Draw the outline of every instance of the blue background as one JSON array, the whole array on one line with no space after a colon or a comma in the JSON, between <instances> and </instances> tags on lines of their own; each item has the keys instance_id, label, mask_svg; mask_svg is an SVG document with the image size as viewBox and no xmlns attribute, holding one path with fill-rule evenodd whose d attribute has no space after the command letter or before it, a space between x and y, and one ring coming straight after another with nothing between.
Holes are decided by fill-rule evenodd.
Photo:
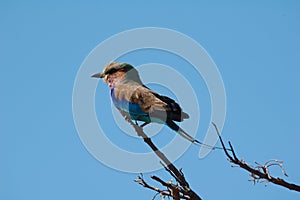
<instances>
[{"instance_id":1,"label":"blue background","mask_svg":"<svg viewBox=\"0 0 300 200\"><path fill-rule=\"evenodd\" d=\"M299 133L300 94L299 90L300 44L299 35L300 1L253 1L247 3L238 1L192 1L181 3L152 1L143 3L138 1L123 2L119 1L102 2L94 1L44 1L0 1L0 89L1 93L0 104L1 137L0 142L0 200L74 199L152 199L154 192L145 189L133 182L137 175L124 173L108 168L92 157L81 143L74 125L72 115L72 90L77 71L84 59L95 46L112 35L128 29L149 26L154 26L174 29L190 36L204 47L216 63L223 78L227 94L227 114L223 137L232 141L239 156L244 158L250 163L258 162L263 163L268 159L275 158L284 160L284 166L289 176L286 180L300 184ZM253 186L247 173L240 169L231 167L222 152L215 151L202 160L198 159L198 148L192 147L174 164L182 168L192 188L204 199L300 199L299 193L270 184L265 188L264 183ZM155 173L168 181L170 177L162 170L144 175L146 178ZM103 93L102 101L109 105L108 90ZM275 169L271 171L274 176L281 176L280 170ZM118 131L113 122L111 127L112 131ZM197 134L198 139L204 137Z\"/></svg>"}]
</instances>

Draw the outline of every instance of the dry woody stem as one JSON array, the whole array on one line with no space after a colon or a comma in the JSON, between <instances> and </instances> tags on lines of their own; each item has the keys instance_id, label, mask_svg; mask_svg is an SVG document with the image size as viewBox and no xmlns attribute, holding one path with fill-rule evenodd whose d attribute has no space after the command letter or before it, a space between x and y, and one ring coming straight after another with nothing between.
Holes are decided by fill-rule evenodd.
<instances>
[{"instance_id":1,"label":"dry woody stem","mask_svg":"<svg viewBox=\"0 0 300 200\"><path fill-rule=\"evenodd\" d=\"M201 199L190 187L181 170L178 170L168 159L155 145L150 138L148 138L146 134L143 131L142 127L141 127L134 123L130 120L127 120L134 128L138 135L138 136L142 137L144 141L161 160L161 163L164 167L167 172L175 179L177 183L175 185L171 182L166 182L156 176L151 176L151 178L159 183L167 189L163 190L153 186L149 185L144 179L142 175L139 176L137 180L134 181L138 183L144 187L155 191L159 194L163 196L167 196L172 198L175 200L185 199L194 200L201 200Z\"/></svg>"},{"instance_id":2,"label":"dry woody stem","mask_svg":"<svg viewBox=\"0 0 300 200\"><path fill-rule=\"evenodd\" d=\"M282 161L274 159L270 160L269 160L263 165L256 163L257 164L256 168L251 166L243 160L238 158L236 154L230 141L228 143L230 148L229 149L231 153L231 155L225 145L216 125L212 123L215 128L218 135L225 154L230 162L249 172L250 172L250 176L251 176L254 183L266 181L289 189L295 191L300 192L300 186L292 183L286 182L285 180L278 177L274 177L270 175L269 171L269 167L274 166L279 166L281 170L284 175L287 176L286 172L285 171L282 166Z\"/></svg>"}]
</instances>

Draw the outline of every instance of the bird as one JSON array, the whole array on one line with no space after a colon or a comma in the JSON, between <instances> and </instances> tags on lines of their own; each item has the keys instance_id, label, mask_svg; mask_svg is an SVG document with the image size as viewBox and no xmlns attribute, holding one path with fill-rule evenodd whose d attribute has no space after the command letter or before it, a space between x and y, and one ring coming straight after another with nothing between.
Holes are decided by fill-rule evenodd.
<instances>
[{"instance_id":1,"label":"bird","mask_svg":"<svg viewBox=\"0 0 300 200\"><path fill-rule=\"evenodd\" d=\"M111 99L114 105L125 119L135 121L138 125L137 121L144 122L140 127L143 127L151 123L158 123L167 125L169 128L178 133L184 138L193 143L203 144L197 140L182 129L176 122L181 122L189 117L188 113L184 112L177 102L167 96L161 95L147 87L142 82L138 72L131 64L120 62L110 62L104 66L103 71L92 75L93 78L101 78L108 86L110 90Z\"/></svg>"}]
</instances>

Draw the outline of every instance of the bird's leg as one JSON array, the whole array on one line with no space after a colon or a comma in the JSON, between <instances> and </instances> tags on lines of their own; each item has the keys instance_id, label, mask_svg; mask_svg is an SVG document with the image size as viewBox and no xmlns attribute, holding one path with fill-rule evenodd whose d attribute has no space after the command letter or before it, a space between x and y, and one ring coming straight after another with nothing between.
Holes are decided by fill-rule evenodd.
<instances>
[{"instance_id":1,"label":"bird's leg","mask_svg":"<svg viewBox=\"0 0 300 200\"><path fill-rule=\"evenodd\" d=\"M139 126L142 127L142 128L151 123L149 122L145 122L141 125Z\"/></svg>"},{"instance_id":2,"label":"bird's leg","mask_svg":"<svg viewBox=\"0 0 300 200\"><path fill-rule=\"evenodd\" d=\"M138 120L135 120L135 124L138 126L139 126L138 122L136 121Z\"/></svg>"}]
</instances>

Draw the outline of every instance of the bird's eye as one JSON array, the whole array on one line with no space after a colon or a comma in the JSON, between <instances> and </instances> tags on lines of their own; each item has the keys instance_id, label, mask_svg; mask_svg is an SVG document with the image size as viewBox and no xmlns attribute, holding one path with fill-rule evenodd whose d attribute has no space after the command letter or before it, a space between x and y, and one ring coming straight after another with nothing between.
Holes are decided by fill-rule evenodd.
<instances>
[{"instance_id":1,"label":"bird's eye","mask_svg":"<svg viewBox=\"0 0 300 200\"><path fill-rule=\"evenodd\" d=\"M110 69L110 70L105 73L107 74L112 74L118 71L117 69L113 68L114 69Z\"/></svg>"}]
</instances>

